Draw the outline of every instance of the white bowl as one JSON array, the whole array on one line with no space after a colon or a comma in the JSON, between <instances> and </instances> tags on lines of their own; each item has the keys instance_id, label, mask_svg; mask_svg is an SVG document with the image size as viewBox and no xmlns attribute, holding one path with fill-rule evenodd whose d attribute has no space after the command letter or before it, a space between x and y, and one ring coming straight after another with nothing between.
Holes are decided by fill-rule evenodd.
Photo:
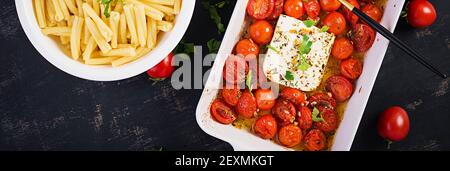
<instances>
[{"instance_id":1,"label":"white bowl","mask_svg":"<svg viewBox=\"0 0 450 171\"><path fill-rule=\"evenodd\" d=\"M65 72L80 78L97 81L111 81L120 80L132 77L142 73L156 65L166 57L177 45L181 40L185 33L188 27L194 11L195 5L195 0L183 0L180 14L176 18L174 27L172 31L160 35L158 46L148 54L137 60L123 66L117 68L106 66L92 66L86 65L72 59L65 54L59 46L57 42L42 33L38 25L34 12L32 0L16 0L15 3L20 22L28 38L41 55L52 64Z\"/></svg>"},{"instance_id":2,"label":"white bowl","mask_svg":"<svg viewBox=\"0 0 450 171\"><path fill-rule=\"evenodd\" d=\"M220 48L211 71L204 90L196 110L196 118L201 129L212 136L228 142L232 145L235 150L254 150L269 151L292 150L283 147L270 141L262 139L245 130L241 130L229 125L224 125L212 120L209 108L212 101L216 97L219 90L218 88L222 80L222 69L226 59L231 52L236 42L240 40L245 24L247 0L238 0ZM356 133L375 81L389 43L390 42L378 33L375 42L372 47L367 53L364 62L364 68L362 74L356 83L354 93L350 99L339 127L336 132L333 145L330 150L337 151L349 151ZM394 31L405 0L388 0L386 4L381 24L391 31Z\"/></svg>"}]
</instances>

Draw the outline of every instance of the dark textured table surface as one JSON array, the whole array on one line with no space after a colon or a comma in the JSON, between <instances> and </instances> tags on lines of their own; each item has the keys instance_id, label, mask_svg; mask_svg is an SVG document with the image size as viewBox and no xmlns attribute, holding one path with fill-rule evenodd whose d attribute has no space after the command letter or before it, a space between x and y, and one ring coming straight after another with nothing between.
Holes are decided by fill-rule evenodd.
<instances>
[{"instance_id":1,"label":"dark textured table surface","mask_svg":"<svg viewBox=\"0 0 450 171\"><path fill-rule=\"evenodd\" d=\"M145 74L121 81L113 82L95 82L83 80L64 73L50 64L34 49L21 28L15 9L14 1L8 0L0 4L0 150L160 150L232 150L231 146L227 143L209 136L200 129L195 120L195 110L202 90L173 90L169 80L152 85ZM392 145L390 150L450 150L450 106L449 79L443 80L435 76L409 57L399 49L391 45L389 47L353 144L352 150L386 150L386 142L377 135L375 127L378 114L386 108L393 105L400 105L407 109L411 120L411 131L406 140ZM404 19L400 19L395 35L422 53L448 73L450 73L450 22L450 1L430 0L437 7L438 19L434 25L425 29L414 29L408 26ZM198 45L205 45L208 40L213 37L220 39L216 34L216 28L209 18L209 15L198 2L194 16L185 37L185 42L193 42ZM219 11L227 24L235 4L231 4Z\"/></svg>"}]
</instances>

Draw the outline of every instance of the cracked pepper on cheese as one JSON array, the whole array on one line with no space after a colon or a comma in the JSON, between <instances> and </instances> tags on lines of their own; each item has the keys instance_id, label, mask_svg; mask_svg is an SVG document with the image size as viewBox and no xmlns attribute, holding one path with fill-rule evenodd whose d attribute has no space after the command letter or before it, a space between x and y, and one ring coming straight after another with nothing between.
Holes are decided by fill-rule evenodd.
<instances>
[{"instance_id":1,"label":"cracked pepper on cheese","mask_svg":"<svg viewBox=\"0 0 450 171\"><path fill-rule=\"evenodd\" d=\"M263 69L267 78L274 82L290 87L299 89L303 91L313 91L319 86L323 76L326 64L327 64L335 37L334 35L323 31L319 28L312 26L308 27L303 21L284 15L281 15L277 23L272 41L271 42L266 56L264 60ZM305 40L312 42L309 52L303 54L299 52L299 48Z\"/></svg>"}]
</instances>

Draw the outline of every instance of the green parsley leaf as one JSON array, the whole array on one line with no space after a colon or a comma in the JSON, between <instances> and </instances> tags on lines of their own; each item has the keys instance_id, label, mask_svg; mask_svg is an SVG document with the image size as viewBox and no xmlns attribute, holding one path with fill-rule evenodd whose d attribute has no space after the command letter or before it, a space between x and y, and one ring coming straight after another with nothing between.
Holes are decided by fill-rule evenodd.
<instances>
[{"instance_id":1,"label":"green parsley leaf","mask_svg":"<svg viewBox=\"0 0 450 171\"><path fill-rule=\"evenodd\" d=\"M222 24L221 18L219 14L215 5L211 5L209 1L207 0L202 0L202 4L205 9L210 13L210 17L214 22L216 25L218 32L219 36L220 35L225 32L225 28L223 22Z\"/></svg>"},{"instance_id":2,"label":"green parsley leaf","mask_svg":"<svg viewBox=\"0 0 450 171\"><path fill-rule=\"evenodd\" d=\"M270 49L276 52L277 53L279 53L279 51L274 47L270 45L265 46L269 49Z\"/></svg>"},{"instance_id":3,"label":"green parsley leaf","mask_svg":"<svg viewBox=\"0 0 450 171\"><path fill-rule=\"evenodd\" d=\"M252 81L251 83L252 79L252 71L249 71L247 75L246 81L246 85L250 93L252 93Z\"/></svg>"},{"instance_id":4,"label":"green parsley leaf","mask_svg":"<svg viewBox=\"0 0 450 171\"><path fill-rule=\"evenodd\" d=\"M309 37L305 35L304 35L302 43L300 45L299 50L299 54L304 55L302 54L307 54L311 51L312 43L313 42L309 41Z\"/></svg>"},{"instance_id":5,"label":"green parsley leaf","mask_svg":"<svg viewBox=\"0 0 450 171\"><path fill-rule=\"evenodd\" d=\"M221 43L222 42L215 39L211 39L207 42L207 46L209 50L209 53L217 53L220 47Z\"/></svg>"},{"instance_id":6,"label":"green parsley leaf","mask_svg":"<svg viewBox=\"0 0 450 171\"><path fill-rule=\"evenodd\" d=\"M306 59L306 55L301 55L301 62L297 67L297 69L302 71L304 72L310 68L311 66Z\"/></svg>"},{"instance_id":7,"label":"green parsley leaf","mask_svg":"<svg viewBox=\"0 0 450 171\"><path fill-rule=\"evenodd\" d=\"M304 20L303 22L308 28L313 26L317 23L315 21L311 20Z\"/></svg>"},{"instance_id":8,"label":"green parsley leaf","mask_svg":"<svg viewBox=\"0 0 450 171\"><path fill-rule=\"evenodd\" d=\"M305 35L303 35L303 42L307 42L309 40L309 36Z\"/></svg>"},{"instance_id":9,"label":"green parsley leaf","mask_svg":"<svg viewBox=\"0 0 450 171\"><path fill-rule=\"evenodd\" d=\"M174 54L185 53L189 55L192 55L194 52L195 51L194 46L195 46L194 43L185 43L184 40L182 40L173 51Z\"/></svg>"},{"instance_id":10,"label":"green parsley leaf","mask_svg":"<svg viewBox=\"0 0 450 171\"><path fill-rule=\"evenodd\" d=\"M285 79L289 81L292 80L294 80L294 76L291 74L293 73L287 70L285 74Z\"/></svg>"},{"instance_id":11,"label":"green parsley leaf","mask_svg":"<svg viewBox=\"0 0 450 171\"><path fill-rule=\"evenodd\" d=\"M327 32L329 28L329 26L325 25L321 28L321 32Z\"/></svg>"},{"instance_id":12,"label":"green parsley leaf","mask_svg":"<svg viewBox=\"0 0 450 171\"><path fill-rule=\"evenodd\" d=\"M312 114L312 120L315 122L324 122L324 119L320 116L319 115L320 113L318 109L314 107Z\"/></svg>"}]
</instances>

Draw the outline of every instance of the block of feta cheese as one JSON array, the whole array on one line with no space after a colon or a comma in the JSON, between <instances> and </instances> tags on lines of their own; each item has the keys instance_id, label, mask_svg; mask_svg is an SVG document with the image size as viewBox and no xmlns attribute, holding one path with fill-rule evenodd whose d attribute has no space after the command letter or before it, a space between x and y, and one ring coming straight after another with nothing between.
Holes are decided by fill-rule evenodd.
<instances>
[{"instance_id":1,"label":"block of feta cheese","mask_svg":"<svg viewBox=\"0 0 450 171\"><path fill-rule=\"evenodd\" d=\"M268 50L263 63L263 70L268 79L273 82L304 91L313 91L319 86L323 76L325 68L327 64L335 38L333 34L328 33L322 29L312 25L312 21L308 21L309 23L285 15L281 15L277 23L272 41L268 46Z\"/></svg>"}]
</instances>

